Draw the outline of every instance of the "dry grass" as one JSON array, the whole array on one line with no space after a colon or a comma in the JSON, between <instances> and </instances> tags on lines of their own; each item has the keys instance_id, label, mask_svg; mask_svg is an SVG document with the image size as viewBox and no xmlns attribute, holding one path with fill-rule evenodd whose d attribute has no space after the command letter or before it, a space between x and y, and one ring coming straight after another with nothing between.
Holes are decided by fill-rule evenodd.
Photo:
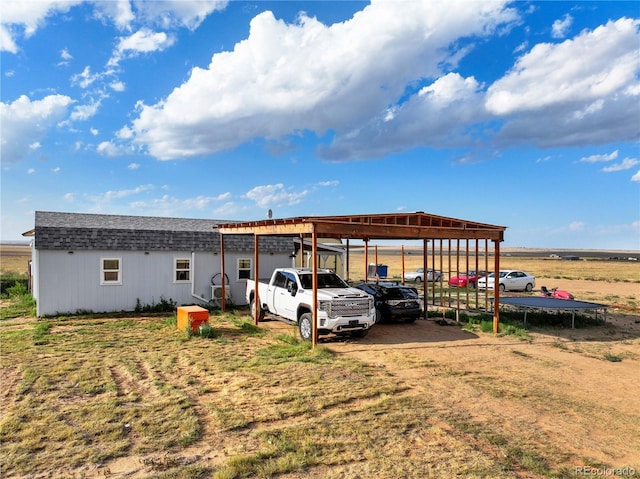
<instances>
[{"instance_id":1,"label":"dry grass","mask_svg":"<svg viewBox=\"0 0 640 479\"><path fill-rule=\"evenodd\" d=\"M0 272L5 273L12 272L20 274L28 274L28 261L31 259L30 256L14 256L0 255Z\"/></svg>"},{"instance_id":2,"label":"dry grass","mask_svg":"<svg viewBox=\"0 0 640 479\"><path fill-rule=\"evenodd\" d=\"M215 339L193 338L175 328L175 318L152 317L115 319L16 320L2 323L2 413L0 440L3 477L101 477L121 474L130 477L298 478L477 477L571 477L571 467L583 464L623 465L621 452L639 442L633 431L640 429L640 418L632 405L624 407L598 396L583 395L582 387L569 386L577 365L553 363L548 354L590 358L607 353L623 356L622 367L633 367L638 358L639 339L627 335L617 350L610 341L581 354L573 342L564 350L548 344L513 343L513 339L482 337L480 347L456 352L455 341L426 350L402 350L402 337L394 348L378 352L374 345L382 338L393 341L388 329L369 341L328 343L313 350L295 339L293 327L272 321L255 328L245 315L212 316ZM565 447L570 435L605 434L601 447ZM541 427L540 419L568 428L558 432ZM340 348L353 349L366 357L361 360ZM431 322L419 321L415 328L434 327ZM613 363L597 358L594 368ZM502 373L493 369L491 359L501 365Z\"/></svg>"},{"instance_id":3,"label":"dry grass","mask_svg":"<svg viewBox=\"0 0 640 479\"><path fill-rule=\"evenodd\" d=\"M525 341L421 321L411 325L377 325L363 341L327 342L313 350L295 339L294 327L273 321L253 326L244 311L211 317L214 338L191 337L176 329L174 317L22 319L0 322L1 363L0 476L5 477L54 478L72 477L191 478L341 478L576 478L576 466L640 469L640 385L636 379L640 357L640 327L633 315L601 327L572 330L532 331ZM572 276L571 282L587 281L597 298L605 297L609 286L638 288L637 265L624 263L568 262L506 258L502 267L514 266L548 278ZM396 269L400 263L380 255L378 261ZM405 269L421 266L422 258L414 257ZM588 280L605 273L613 282Z\"/></svg>"}]
</instances>

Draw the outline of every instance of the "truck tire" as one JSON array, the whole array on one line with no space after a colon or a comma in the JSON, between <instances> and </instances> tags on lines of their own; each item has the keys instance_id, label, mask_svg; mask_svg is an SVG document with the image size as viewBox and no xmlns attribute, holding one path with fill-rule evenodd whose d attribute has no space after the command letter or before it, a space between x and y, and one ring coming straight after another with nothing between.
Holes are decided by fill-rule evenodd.
<instances>
[{"instance_id":1,"label":"truck tire","mask_svg":"<svg viewBox=\"0 0 640 479\"><path fill-rule=\"evenodd\" d=\"M255 318L255 309L256 307L255 302L255 298L251 299L250 307L251 315L252 318ZM260 308L258 315L258 320L259 322L264 320L265 314L265 313L264 309Z\"/></svg>"},{"instance_id":2,"label":"truck tire","mask_svg":"<svg viewBox=\"0 0 640 479\"><path fill-rule=\"evenodd\" d=\"M313 333L312 323L313 319L311 313L307 312L308 313L303 313L300 317L298 321L299 330L301 338L305 341L311 341Z\"/></svg>"}]
</instances>

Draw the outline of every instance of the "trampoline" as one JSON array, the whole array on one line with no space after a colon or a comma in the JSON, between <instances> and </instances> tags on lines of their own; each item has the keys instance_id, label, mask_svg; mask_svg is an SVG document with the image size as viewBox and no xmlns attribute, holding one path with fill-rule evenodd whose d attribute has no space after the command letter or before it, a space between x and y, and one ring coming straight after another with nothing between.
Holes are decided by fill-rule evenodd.
<instances>
[{"instance_id":1,"label":"trampoline","mask_svg":"<svg viewBox=\"0 0 640 479\"><path fill-rule=\"evenodd\" d=\"M526 319L528 309L541 309L539 310L551 309L559 311L571 311L572 317L572 328L575 328L575 311L580 310L594 310L597 318L598 310L603 310L603 321L606 321L606 310L610 307L607 305L582 301L570 300L566 300L554 298L537 296L516 296L512 297L500 297L500 303L504 305L509 305L524 309L524 325L526 328Z\"/></svg>"}]
</instances>

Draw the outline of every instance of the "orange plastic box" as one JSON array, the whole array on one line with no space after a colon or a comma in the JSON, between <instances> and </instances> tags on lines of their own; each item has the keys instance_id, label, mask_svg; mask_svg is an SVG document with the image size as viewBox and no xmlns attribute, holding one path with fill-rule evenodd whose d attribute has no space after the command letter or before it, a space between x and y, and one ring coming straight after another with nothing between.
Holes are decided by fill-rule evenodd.
<instances>
[{"instance_id":1,"label":"orange plastic box","mask_svg":"<svg viewBox=\"0 0 640 479\"><path fill-rule=\"evenodd\" d=\"M177 308L177 328L183 332L187 327L193 332L198 332L200 325L208 323L209 315L208 310L199 306L185 306Z\"/></svg>"}]
</instances>

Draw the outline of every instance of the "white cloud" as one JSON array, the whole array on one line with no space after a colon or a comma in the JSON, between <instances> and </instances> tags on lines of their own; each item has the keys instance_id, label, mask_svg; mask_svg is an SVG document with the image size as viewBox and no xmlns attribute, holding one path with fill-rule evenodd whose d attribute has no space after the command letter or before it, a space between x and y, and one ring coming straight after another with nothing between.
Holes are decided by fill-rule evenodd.
<instances>
[{"instance_id":1,"label":"white cloud","mask_svg":"<svg viewBox=\"0 0 640 479\"><path fill-rule=\"evenodd\" d=\"M224 193L214 197L201 195L191 198L180 199L167 194L161 197L148 200L131 202L129 207L137 211L142 211L146 215L173 216L184 215L184 211L204 210L230 197L230 193Z\"/></svg>"},{"instance_id":2,"label":"white cloud","mask_svg":"<svg viewBox=\"0 0 640 479\"><path fill-rule=\"evenodd\" d=\"M68 65L73 58L73 56L69 53L67 49L66 48L61 51L60 56L61 56L61 60L58 64L58 66L61 66Z\"/></svg>"},{"instance_id":3,"label":"white cloud","mask_svg":"<svg viewBox=\"0 0 640 479\"><path fill-rule=\"evenodd\" d=\"M115 190L110 190L106 192L101 195L92 197L92 199L98 203L111 202L112 200L121 199L131 196L138 195L138 194L152 190L155 188L151 183L146 185L141 185L131 189Z\"/></svg>"},{"instance_id":4,"label":"white cloud","mask_svg":"<svg viewBox=\"0 0 640 479\"><path fill-rule=\"evenodd\" d=\"M568 230L573 231L580 231L584 230L585 224L583 221L574 221L569 224Z\"/></svg>"},{"instance_id":5,"label":"white cloud","mask_svg":"<svg viewBox=\"0 0 640 479\"><path fill-rule=\"evenodd\" d=\"M300 192L293 192L285 190L284 185L280 183L281 184L257 186L253 188L245 194L245 197L255 201L256 205L262 208L264 208L287 205L288 206L300 203L305 196L309 193L307 190Z\"/></svg>"},{"instance_id":6,"label":"white cloud","mask_svg":"<svg viewBox=\"0 0 640 479\"><path fill-rule=\"evenodd\" d=\"M82 3L82 0L41 0L35 1L13 0L3 0L2 5L2 12L0 30L0 50L16 54L19 49L16 42L16 38L20 36L29 37L33 35L37 29L44 25L47 17L57 13L66 13L74 6Z\"/></svg>"},{"instance_id":7,"label":"white cloud","mask_svg":"<svg viewBox=\"0 0 640 479\"><path fill-rule=\"evenodd\" d=\"M172 29L180 27L185 27L192 30L198 27L203 20L211 13L215 11L224 9L229 2L226 0L203 0L195 1L173 0L160 1L135 2L139 20L156 24L165 29Z\"/></svg>"},{"instance_id":8,"label":"white cloud","mask_svg":"<svg viewBox=\"0 0 640 479\"><path fill-rule=\"evenodd\" d=\"M0 103L0 123L2 127L0 131L2 154L2 161L9 163L17 161L24 157L31 149L31 145L39 145L41 140L66 114L69 106L72 102L71 98L63 95L49 95L40 100L31 101L26 95L22 95L12 103Z\"/></svg>"},{"instance_id":9,"label":"white cloud","mask_svg":"<svg viewBox=\"0 0 640 479\"><path fill-rule=\"evenodd\" d=\"M591 31L584 31L573 39L557 44L538 44L519 59L513 69L489 87L486 100L487 110L506 121L497 138L497 143L503 146L527 143L542 147L569 146L635 140L637 135L638 109L638 76L640 72L640 58L636 52L640 36L638 30L640 20L623 18L616 21L611 21Z\"/></svg>"},{"instance_id":10,"label":"white cloud","mask_svg":"<svg viewBox=\"0 0 640 479\"><path fill-rule=\"evenodd\" d=\"M121 140L125 140L129 139L133 137L133 132L127 127L122 127L116 134L116 138L117 138Z\"/></svg>"},{"instance_id":11,"label":"white cloud","mask_svg":"<svg viewBox=\"0 0 640 479\"><path fill-rule=\"evenodd\" d=\"M140 164L136 163L130 163L127 168L130 170L136 170L140 168Z\"/></svg>"},{"instance_id":12,"label":"white cloud","mask_svg":"<svg viewBox=\"0 0 640 479\"><path fill-rule=\"evenodd\" d=\"M236 216L239 216L248 209L246 207L242 207L233 202L227 202L212 211L212 216L219 218L228 218Z\"/></svg>"},{"instance_id":13,"label":"white cloud","mask_svg":"<svg viewBox=\"0 0 640 479\"><path fill-rule=\"evenodd\" d=\"M442 147L460 147L470 143L472 128L475 123L479 123L489 117L483 107L483 98L479 83L473 78L464 78L456 73L450 73L421 89L418 94L402 105L393 108L392 115L388 111L353 130L337 136L329 147L319 149L318 154L325 159L337 161L352 158L363 158L376 157L397 152L427 144Z\"/></svg>"},{"instance_id":14,"label":"white cloud","mask_svg":"<svg viewBox=\"0 0 640 479\"><path fill-rule=\"evenodd\" d=\"M14 39L14 35L11 30L4 25L5 24L0 24L0 51L5 51L16 54L18 51L18 47Z\"/></svg>"},{"instance_id":15,"label":"white cloud","mask_svg":"<svg viewBox=\"0 0 640 479\"><path fill-rule=\"evenodd\" d=\"M109 1L95 2L96 9L94 13L95 17L106 22L110 20L121 30L130 30L130 25L135 19L135 17L130 0L113 0Z\"/></svg>"},{"instance_id":16,"label":"white cloud","mask_svg":"<svg viewBox=\"0 0 640 479\"><path fill-rule=\"evenodd\" d=\"M99 130L95 128L90 128L90 132L93 136L97 136L99 134Z\"/></svg>"},{"instance_id":17,"label":"white cloud","mask_svg":"<svg viewBox=\"0 0 640 479\"><path fill-rule=\"evenodd\" d=\"M640 182L640 170L634 174L631 178L631 181L634 182Z\"/></svg>"},{"instance_id":18,"label":"white cloud","mask_svg":"<svg viewBox=\"0 0 640 479\"><path fill-rule=\"evenodd\" d=\"M143 28L128 37L123 37L119 39L118 44L111 58L106 65L111 66L116 66L122 59L133 58L143 53L148 53L157 51L161 51L169 47L175 43L175 39L172 35L168 35L163 32L154 32L147 28Z\"/></svg>"},{"instance_id":19,"label":"white cloud","mask_svg":"<svg viewBox=\"0 0 640 479\"><path fill-rule=\"evenodd\" d=\"M48 18L58 14L65 13L77 5L88 2L94 8L93 15L96 19L107 23L111 22L120 30L131 31L134 24L153 24L169 30L184 27L194 30L211 13L225 8L228 2L224 0L205 0L193 1L175 0L157 1L117 0L85 2L84 0L3 0L0 30L0 50L16 54L19 49L17 40L23 36L28 38L45 25Z\"/></svg>"},{"instance_id":20,"label":"white cloud","mask_svg":"<svg viewBox=\"0 0 640 479\"><path fill-rule=\"evenodd\" d=\"M64 200L71 202L73 202L75 199L75 194L73 193L67 193L63 195Z\"/></svg>"},{"instance_id":21,"label":"white cloud","mask_svg":"<svg viewBox=\"0 0 640 479\"><path fill-rule=\"evenodd\" d=\"M71 78L72 85L77 85L83 88L87 88L97 80L103 76L100 74L92 74L90 66L86 66L82 72L78 74L74 74Z\"/></svg>"},{"instance_id":22,"label":"white cloud","mask_svg":"<svg viewBox=\"0 0 640 479\"><path fill-rule=\"evenodd\" d=\"M323 187L336 186L340 183L339 182L338 180L332 180L330 181L323 181L318 183L318 185Z\"/></svg>"},{"instance_id":23,"label":"white cloud","mask_svg":"<svg viewBox=\"0 0 640 479\"><path fill-rule=\"evenodd\" d=\"M214 197L216 202L217 201L222 201L231 198L231 194L230 192L226 192Z\"/></svg>"},{"instance_id":24,"label":"white cloud","mask_svg":"<svg viewBox=\"0 0 640 479\"><path fill-rule=\"evenodd\" d=\"M608 167L602 168L602 172L614 172L627 170L632 168L636 166L640 161L640 160L633 158L624 158L621 163L615 164Z\"/></svg>"},{"instance_id":25,"label":"white cloud","mask_svg":"<svg viewBox=\"0 0 640 479\"><path fill-rule=\"evenodd\" d=\"M31 175L35 173L37 171L33 168L29 168L27 171L27 174Z\"/></svg>"},{"instance_id":26,"label":"white cloud","mask_svg":"<svg viewBox=\"0 0 640 479\"><path fill-rule=\"evenodd\" d=\"M568 30L571 26L573 22L573 18L568 14L566 14L563 19L554 21L552 28L551 36L554 38L564 38L566 35Z\"/></svg>"},{"instance_id":27,"label":"white cloud","mask_svg":"<svg viewBox=\"0 0 640 479\"><path fill-rule=\"evenodd\" d=\"M61 169L60 167L56 167L49 170L53 173L58 173L62 170Z\"/></svg>"},{"instance_id":28,"label":"white cloud","mask_svg":"<svg viewBox=\"0 0 640 479\"><path fill-rule=\"evenodd\" d=\"M398 3L375 1L348 21L328 26L302 14L294 25L275 18L271 12L264 12L251 19L249 37L236 44L233 51L214 54L208 68L193 68L189 79L156 105L139 104L139 116L132 124L136 142L145 146L154 157L165 160L205 154L232 148L254 138L278 139L306 130L322 134L329 130L335 131L338 138L355 138L359 130L374 118L385 116L389 106L401 103L409 85L427 78L438 78L443 64L455 66L462 47L456 47L461 37L493 34L497 28L517 19L515 11L505 8L506 2L461 2L457 5L427 1ZM369 137L360 140L366 144Z\"/></svg>"},{"instance_id":29,"label":"white cloud","mask_svg":"<svg viewBox=\"0 0 640 479\"><path fill-rule=\"evenodd\" d=\"M614 160L618 157L619 151L620 150L616 150L609 154L591 155L587 157L584 157L579 160L581 162L591 163L600 162L606 162Z\"/></svg>"},{"instance_id":30,"label":"white cloud","mask_svg":"<svg viewBox=\"0 0 640 479\"><path fill-rule=\"evenodd\" d=\"M126 87L125 83L119 80L110 83L109 86L113 91L119 92L123 92L126 88Z\"/></svg>"},{"instance_id":31,"label":"white cloud","mask_svg":"<svg viewBox=\"0 0 640 479\"><path fill-rule=\"evenodd\" d=\"M83 105L76 105L71 113L70 118L73 121L84 121L96 115L101 105L101 101L92 101L91 103Z\"/></svg>"},{"instance_id":32,"label":"white cloud","mask_svg":"<svg viewBox=\"0 0 640 479\"><path fill-rule=\"evenodd\" d=\"M99 143L96 149L98 153L105 156L112 157L118 156L124 153L122 147L113 143L109 141L104 141Z\"/></svg>"}]
</instances>

